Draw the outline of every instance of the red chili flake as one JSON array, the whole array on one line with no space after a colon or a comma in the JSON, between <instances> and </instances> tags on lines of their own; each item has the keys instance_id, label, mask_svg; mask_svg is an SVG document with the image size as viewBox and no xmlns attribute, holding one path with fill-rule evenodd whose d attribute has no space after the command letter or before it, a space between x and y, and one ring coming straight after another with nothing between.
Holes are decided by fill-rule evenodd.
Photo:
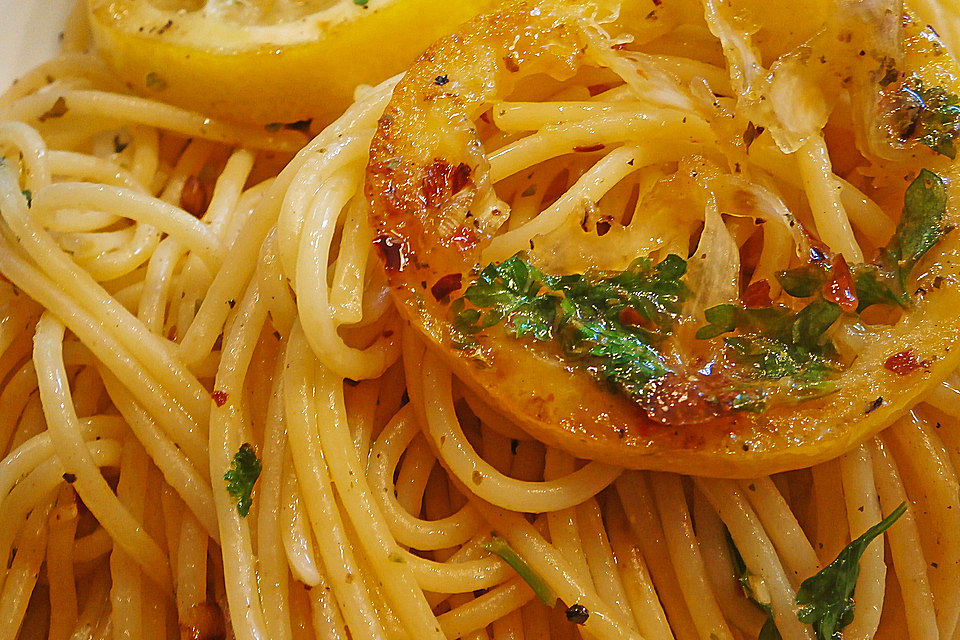
<instances>
[{"instance_id":1,"label":"red chili flake","mask_svg":"<svg viewBox=\"0 0 960 640\"><path fill-rule=\"evenodd\" d=\"M627 306L618 314L618 318L621 323L627 326L639 326L650 325L650 322L635 309L631 306Z\"/></svg>"},{"instance_id":2,"label":"red chili flake","mask_svg":"<svg viewBox=\"0 0 960 640\"><path fill-rule=\"evenodd\" d=\"M512 56L508 56L504 58L504 63L508 71L513 72L517 72L521 69L518 63Z\"/></svg>"},{"instance_id":3,"label":"red chili flake","mask_svg":"<svg viewBox=\"0 0 960 640\"><path fill-rule=\"evenodd\" d=\"M208 196L206 187L200 179L195 175L190 175L185 181L180 196L180 207L185 211L197 218L201 218L206 210L208 205Z\"/></svg>"},{"instance_id":4,"label":"red chili flake","mask_svg":"<svg viewBox=\"0 0 960 640\"><path fill-rule=\"evenodd\" d=\"M427 167L422 183L422 193L426 206L432 208L439 207L449 195L455 194L462 190L469 182L472 169L465 163L459 163L456 167L452 167L446 160L437 158Z\"/></svg>"},{"instance_id":5,"label":"red chili flake","mask_svg":"<svg viewBox=\"0 0 960 640\"><path fill-rule=\"evenodd\" d=\"M438 302L443 299L453 292L459 290L462 286L462 273L451 273L441 277L431 288L431 293Z\"/></svg>"},{"instance_id":6,"label":"red chili flake","mask_svg":"<svg viewBox=\"0 0 960 640\"><path fill-rule=\"evenodd\" d=\"M422 192L427 207L437 207L442 203L445 193L451 167L445 160L437 158L431 164L426 167L426 171L422 183Z\"/></svg>"},{"instance_id":7,"label":"red chili flake","mask_svg":"<svg viewBox=\"0 0 960 640\"><path fill-rule=\"evenodd\" d=\"M450 236L450 240L461 245L464 248L470 248L475 246L478 242L476 230L473 227L461 226Z\"/></svg>"},{"instance_id":8,"label":"red chili flake","mask_svg":"<svg viewBox=\"0 0 960 640\"><path fill-rule=\"evenodd\" d=\"M884 363L884 367L888 370L901 376L907 375L919 369L929 365L929 362L920 360L914 353L912 349L899 352L889 357Z\"/></svg>"},{"instance_id":9,"label":"red chili flake","mask_svg":"<svg viewBox=\"0 0 960 640\"><path fill-rule=\"evenodd\" d=\"M226 403L228 398L228 394L221 390L215 390L211 393L211 397L215 403L217 407L222 407Z\"/></svg>"},{"instance_id":10,"label":"red chili flake","mask_svg":"<svg viewBox=\"0 0 960 640\"><path fill-rule=\"evenodd\" d=\"M409 246L400 239L390 235L382 234L373 241L384 263L386 270L392 272L400 272L406 267L410 260L410 253Z\"/></svg>"},{"instance_id":11,"label":"red chili flake","mask_svg":"<svg viewBox=\"0 0 960 640\"><path fill-rule=\"evenodd\" d=\"M838 305L845 311L852 312L858 308L858 301L852 276L849 268L843 256L838 254L833 260L829 274L829 278L824 285L823 294L825 299Z\"/></svg>"},{"instance_id":12,"label":"red chili flake","mask_svg":"<svg viewBox=\"0 0 960 640\"><path fill-rule=\"evenodd\" d=\"M452 172L450 176L450 182L451 194L455 194L461 191L468 183L470 179L471 171L470 166L464 163L460 163Z\"/></svg>"},{"instance_id":13,"label":"red chili flake","mask_svg":"<svg viewBox=\"0 0 960 640\"><path fill-rule=\"evenodd\" d=\"M574 149L575 152L593 152L601 150L606 146L601 143L597 144L589 145L583 145L575 146Z\"/></svg>"},{"instance_id":14,"label":"red chili flake","mask_svg":"<svg viewBox=\"0 0 960 640\"><path fill-rule=\"evenodd\" d=\"M751 283L745 290L742 297L742 301L745 307L750 308L763 308L772 306L772 302L770 294L771 291L769 282L765 279Z\"/></svg>"}]
</instances>

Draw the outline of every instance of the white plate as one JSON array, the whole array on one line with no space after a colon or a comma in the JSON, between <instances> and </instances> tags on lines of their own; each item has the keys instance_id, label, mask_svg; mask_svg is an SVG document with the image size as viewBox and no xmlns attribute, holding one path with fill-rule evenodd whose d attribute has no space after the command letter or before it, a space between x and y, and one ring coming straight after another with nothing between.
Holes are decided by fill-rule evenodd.
<instances>
[{"instance_id":1,"label":"white plate","mask_svg":"<svg viewBox=\"0 0 960 640\"><path fill-rule=\"evenodd\" d=\"M59 35L63 29L66 19L77 0L0 0L0 92L5 91L15 79L38 64L55 56L59 50Z\"/></svg>"}]
</instances>

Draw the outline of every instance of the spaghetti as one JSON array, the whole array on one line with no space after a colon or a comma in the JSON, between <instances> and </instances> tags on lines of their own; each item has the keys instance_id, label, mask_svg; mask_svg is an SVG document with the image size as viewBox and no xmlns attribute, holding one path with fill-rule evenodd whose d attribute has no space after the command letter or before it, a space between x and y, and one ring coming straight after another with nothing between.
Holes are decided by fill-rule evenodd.
<instances>
[{"instance_id":1,"label":"spaghetti","mask_svg":"<svg viewBox=\"0 0 960 640\"><path fill-rule=\"evenodd\" d=\"M766 283L765 296L797 307L780 272L805 266L797 254L814 248L860 265L901 231L907 183L925 168L946 181L945 226L956 210L947 138L926 139L922 121L903 139L869 138L857 122L893 126L853 80L824 98L835 79L812 74L791 48L772 57L722 4L704 0L702 8L664 7L647 20L628 6L619 21L573 2L516 5L474 22L427 53L408 75L359 91L353 106L309 143L298 131L241 128L126 94L93 58L73 53L40 66L0 99L0 305L0 516L6 525L0 535L0 638L493 638L751 639L815 640L825 632L800 603L845 607L810 586L902 502L909 508L854 560L855 598L839 629L843 638L960 639L960 432L953 341L955 239L944 227L908 282L941 284L907 303L849 311L829 329L836 386L818 398L785 404L779 395L746 422L777 424L778 416L820 412L832 445L794 431L749 447L684 457L701 423L672 424L663 449L633 455L577 445L543 426L569 407L559 395L537 423L525 419L495 379L521 380L504 368L477 369L485 356L540 363L523 385L565 385L588 408L638 406L621 385L604 386L567 351L503 329L505 315L473 334L480 348L450 347L454 302L522 250L539 277L536 293L565 290L575 275L591 286L628 271L636 257L685 261L685 293L670 340L689 345L720 306L743 303L753 283ZM942 56L926 67L925 46L951 50L957 19L946 5L926 1L911 10L941 27L942 40L904 13L892 20L878 1L859 13L836 7L812 49L859 19L848 45L898 60L898 83L919 96L948 64ZM879 373L891 344L914 347L918 372ZM848 413L821 410L851 397L868 426L853 433ZM400 269L390 248L416 240L416 267ZM468 213L475 235L460 246L442 243L461 232ZM664 347L657 362L673 368L683 360ZM786 91L807 108L797 116Z\"/></svg>"}]
</instances>

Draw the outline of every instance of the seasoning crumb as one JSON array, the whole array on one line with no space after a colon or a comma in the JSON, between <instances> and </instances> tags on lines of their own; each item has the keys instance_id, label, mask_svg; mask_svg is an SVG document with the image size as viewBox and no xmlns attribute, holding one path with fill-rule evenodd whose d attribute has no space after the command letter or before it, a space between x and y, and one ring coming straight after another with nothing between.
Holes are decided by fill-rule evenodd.
<instances>
[{"instance_id":1,"label":"seasoning crumb","mask_svg":"<svg viewBox=\"0 0 960 640\"><path fill-rule=\"evenodd\" d=\"M44 122L49 119L62 117L68 111L64 96L60 96L55 101L51 107L37 118L39 122Z\"/></svg>"},{"instance_id":2,"label":"seasoning crumb","mask_svg":"<svg viewBox=\"0 0 960 640\"><path fill-rule=\"evenodd\" d=\"M584 625L589 616L589 610L584 605L578 604L574 604L568 608L565 612L566 617L568 621L580 625Z\"/></svg>"}]
</instances>

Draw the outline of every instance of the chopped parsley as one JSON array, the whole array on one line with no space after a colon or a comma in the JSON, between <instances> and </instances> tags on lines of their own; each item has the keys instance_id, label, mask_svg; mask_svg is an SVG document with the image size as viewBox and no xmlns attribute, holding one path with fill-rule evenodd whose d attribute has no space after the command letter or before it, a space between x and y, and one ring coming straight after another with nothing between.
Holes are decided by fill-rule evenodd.
<instances>
[{"instance_id":1,"label":"chopped parsley","mask_svg":"<svg viewBox=\"0 0 960 640\"><path fill-rule=\"evenodd\" d=\"M915 140L928 147L939 154L955 159L957 154L957 139L960 134L960 98L939 86L927 87L918 76L914 75L905 82L901 88L895 115L899 117L900 137L902 141Z\"/></svg>"},{"instance_id":2,"label":"chopped parsley","mask_svg":"<svg viewBox=\"0 0 960 640\"><path fill-rule=\"evenodd\" d=\"M557 597L552 590L540 576L532 570L528 564L524 561L518 555L503 538L493 533L489 541L482 543L483 548L487 551L498 556L508 564L531 588L537 597L545 604L552 607L556 604Z\"/></svg>"},{"instance_id":3,"label":"chopped parsley","mask_svg":"<svg viewBox=\"0 0 960 640\"><path fill-rule=\"evenodd\" d=\"M854 615L854 593L859 573L859 561L870 543L894 524L906 512L907 505L903 502L891 513L844 548L832 562L817 573L802 582L796 596L797 616L801 622L812 625L818 640L842 640L842 629L853 621ZM749 571L728 533L727 538L732 553L734 566L746 596L768 615L757 640L780 640L781 636L774 622L769 600L757 595L762 581Z\"/></svg>"},{"instance_id":4,"label":"chopped parsley","mask_svg":"<svg viewBox=\"0 0 960 640\"><path fill-rule=\"evenodd\" d=\"M850 266L859 312L875 304L890 304L908 308L911 298L907 286L912 269L927 251L931 248L951 229L945 222L947 194L945 182L941 177L924 168L906 189L903 211L894 235L872 263L854 265ZM821 290L827 279L827 274L820 264L809 264L802 267L778 273L777 279L789 295L799 298L809 297Z\"/></svg>"},{"instance_id":5,"label":"chopped parsley","mask_svg":"<svg viewBox=\"0 0 960 640\"><path fill-rule=\"evenodd\" d=\"M875 304L910 306L909 279L914 266L951 228L946 222L946 187L943 178L924 168L906 190L902 215L894 234L873 263L848 265L842 257L813 242L809 264L775 274L787 296L807 301L793 305L772 303L768 295L752 296L747 292L742 303L718 305L704 310L706 324L695 333L700 341L722 337L727 361L715 380L722 380L722 386L703 384L703 399L722 410L763 412L772 400L799 402L823 396L837 389L833 378L843 366L828 331L845 314L856 314ZM662 343L673 331L689 292L683 280L688 265L680 256L670 255L657 264L647 258L636 259L623 273L598 272L555 276L544 274L521 252L502 262L489 264L451 305L454 328L451 345L483 359L479 335L497 325L514 338L557 344L562 358L585 368L595 379L641 404L659 392L650 383L674 374L663 355ZM461 286L460 274L450 274L451 284L433 292L442 303ZM694 380L688 371L678 373Z\"/></svg>"},{"instance_id":6,"label":"chopped parsley","mask_svg":"<svg viewBox=\"0 0 960 640\"><path fill-rule=\"evenodd\" d=\"M836 559L813 576L804 580L797 594L796 603L800 606L797 616L800 621L812 625L819 640L840 640L842 636L841 629L853 621L854 613L854 592L859 572L859 562L866 549L872 541L892 526L906 511L907 505L903 502L891 513L852 542L839 553Z\"/></svg>"},{"instance_id":7,"label":"chopped parsley","mask_svg":"<svg viewBox=\"0 0 960 640\"><path fill-rule=\"evenodd\" d=\"M924 168L907 189L902 216L892 239L885 249L886 261L891 267L896 269L901 285L905 285L909 273L924 254L935 245L948 230L944 222L946 211L947 192L945 183L941 177Z\"/></svg>"},{"instance_id":8,"label":"chopped parsley","mask_svg":"<svg viewBox=\"0 0 960 640\"><path fill-rule=\"evenodd\" d=\"M707 309L704 314L708 324L698 330L696 337L704 341L727 333L738 332L723 339L733 360L747 367L747 381L789 379L789 386L794 398L802 400L821 396L832 391L834 386L826 379L838 369L833 359L836 354L834 345L823 335L843 313L839 305L817 297L797 313L782 305L760 308L747 308L740 305L724 304ZM766 407L766 391L759 389L753 394L744 393L744 401L734 408L742 410L761 411Z\"/></svg>"},{"instance_id":9,"label":"chopped parsley","mask_svg":"<svg viewBox=\"0 0 960 640\"><path fill-rule=\"evenodd\" d=\"M223 478L227 483L227 491L237 502L237 512L242 517L246 517L252 505L252 495L253 488L261 472L261 461L257 456L252 445L245 442L234 455L230 469L224 474Z\"/></svg>"},{"instance_id":10,"label":"chopped parsley","mask_svg":"<svg viewBox=\"0 0 960 640\"><path fill-rule=\"evenodd\" d=\"M686 261L672 254L657 264L646 258L635 260L627 270L614 274L575 274L559 276L544 275L520 253L498 264L491 264L482 270L478 278L452 306L457 337L454 345L468 350L479 346L474 335L501 323L512 337L557 342L565 358L582 364L598 379L636 399L641 398L647 382L671 373L656 348L670 332L679 316L681 303L689 292L681 280L686 270Z\"/></svg>"},{"instance_id":11,"label":"chopped parsley","mask_svg":"<svg viewBox=\"0 0 960 640\"><path fill-rule=\"evenodd\" d=\"M155 91L163 91L167 89L168 84L166 80L156 72L150 71L145 78L145 85L146 87Z\"/></svg>"},{"instance_id":12,"label":"chopped parsley","mask_svg":"<svg viewBox=\"0 0 960 640\"><path fill-rule=\"evenodd\" d=\"M738 580L744 593L747 598L766 613L772 617L772 611L769 594L762 578L748 569L728 530L725 530L726 538Z\"/></svg>"},{"instance_id":13,"label":"chopped parsley","mask_svg":"<svg viewBox=\"0 0 960 640\"><path fill-rule=\"evenodd\" d=\"M907 189L901 219L892 238L873 263L848 266L837 256L831 256L818 249L811 251L814 257L808 265L777 273L776 277L786 293L795 298L813 298L798 313L783 304L754 308L733 304L718 305L705 311L706 325L697 332L697 338L705 340L729 333L736 334L724 338L731 360L747 368L747 381L786 380L793 399L804 400L830 393L834 388L828 377L837 372L836 351L825 332L843 315L844 310L860 312L876 303L908 307L911 299L908 289L909 274L917 263L950 229L945 222L947 193L943 178L923 168ZM761 388L745 394L736 409L763 411L767 392Z\"/></svg>"}]
</instances>

